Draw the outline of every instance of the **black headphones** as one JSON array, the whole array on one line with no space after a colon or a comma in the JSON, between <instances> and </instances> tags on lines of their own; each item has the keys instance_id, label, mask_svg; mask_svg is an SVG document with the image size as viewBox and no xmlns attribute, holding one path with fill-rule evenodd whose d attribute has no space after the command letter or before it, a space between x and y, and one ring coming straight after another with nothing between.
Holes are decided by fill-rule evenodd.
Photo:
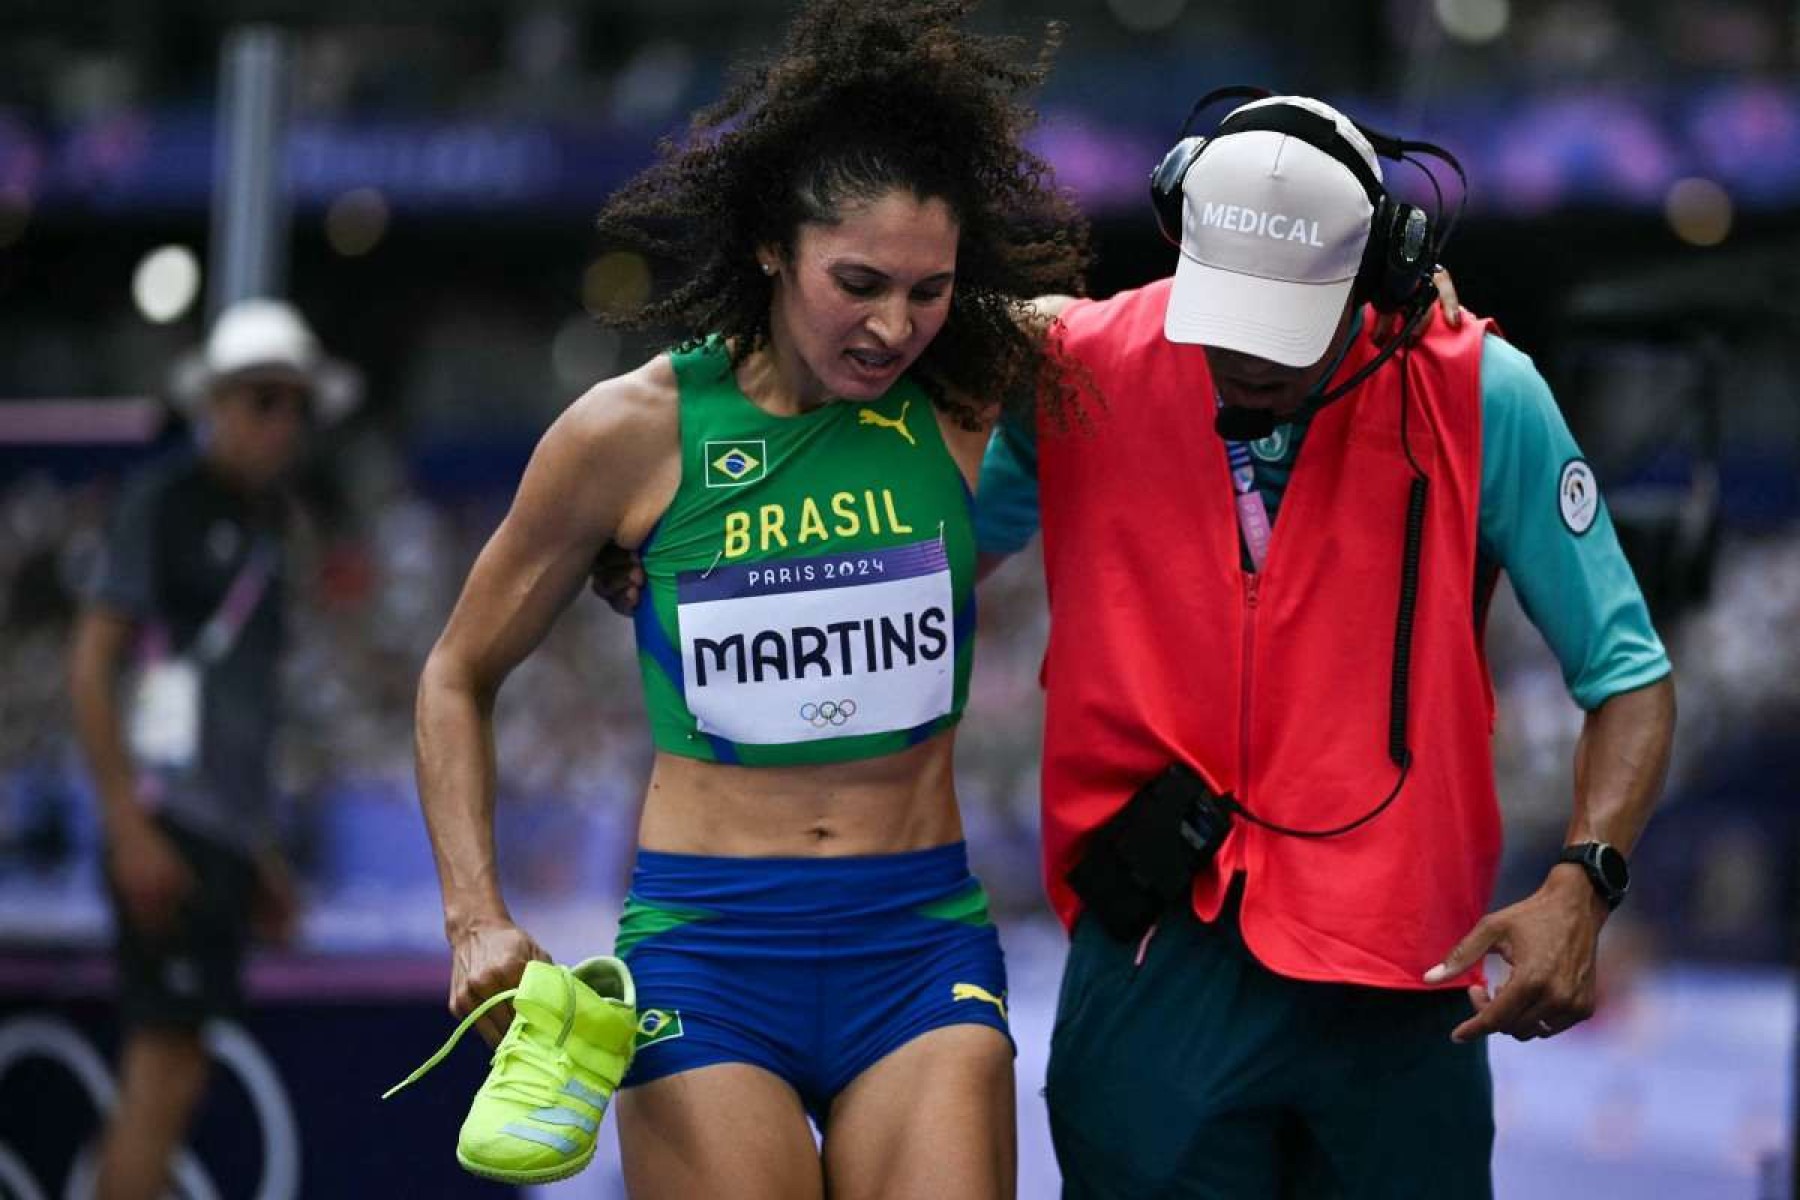
<instances>
[{"instance_id":1,"label":"black headphones","mask_svg":"<svg viewBox=\"0 0 1800 1200\"><path fill-rule=\"evenodd\" d=\"M1460 215L1467 179L1455 156L1433 144L1396 138L1352 121L1380 157L1410 163L1428 177L1439 202L1436 216L1412 204L1394 200L1356 147L1349 143L1330 119L1296 104L1276 104L1235 111L1223 118L1208 137L1189 134L1200 112L1222 99L1268 99L1274 94L1263 88L1236 86L1210 91L1194 105L1182 127L1180 140L1168 151L1151 175L1151 197L1162 236L1180 248L1186 175L1213 140L1232 134L1266 129L1296 138L1341 162L1361 184L1373 207L1371 231L1351 293L1357 303L1369 302L1380 312L1408 309L1434 293L1430 279ZM1464 183L1455 214L1444 220L1440 183L1413 154L1429 155L1448 165Z\"/></svg>"}]
</instances>

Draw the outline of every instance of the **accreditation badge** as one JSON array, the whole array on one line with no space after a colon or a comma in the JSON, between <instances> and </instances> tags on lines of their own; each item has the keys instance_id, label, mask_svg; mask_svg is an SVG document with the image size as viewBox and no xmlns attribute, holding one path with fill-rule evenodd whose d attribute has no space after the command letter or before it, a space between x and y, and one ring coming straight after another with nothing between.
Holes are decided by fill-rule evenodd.
<instances>
[{"instance_id":1,"label":"accreditation badge","mask_svg":"<svg viewBox=\"0 0 1800 1200\"><path fill-rule=\"evenodd\" d=\"M142 766L179 769L191 767L197 759L200 741L202 680L199 665L185 658L173 658L146 665L136 677L131 691L127 716L129 746L137 762Z\"/></svg>"},{"instance_id":2,"label":"accreditation badge","mask_svg":"<svg viewBox=\"0 0 1800 1200\"><path fill-rule=\"evenodd\" d=\"M684 697L702 732L745 744L770 745L909 730L948 714L952 708L956 654L951 573L943 543L935 539L897 547L731 565L681 573L676 580Z\"/></svg>"}]
</instances>

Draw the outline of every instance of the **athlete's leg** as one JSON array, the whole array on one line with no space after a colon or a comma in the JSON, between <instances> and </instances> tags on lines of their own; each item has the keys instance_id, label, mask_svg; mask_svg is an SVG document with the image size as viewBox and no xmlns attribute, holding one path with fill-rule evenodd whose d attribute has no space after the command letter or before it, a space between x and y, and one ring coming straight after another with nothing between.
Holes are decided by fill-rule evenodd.
<instances>
[{"instance_id":1,"label":"athlete's leg","mask_svg":"<svg viewBox=\"0 0 1800 1200\"><path fill-rule=\"evenodd\" d=\"M627 1191L632 1200L690 1200L694 1197L728 1196L748 1200L816 1200L824 1195L818 1151L802 1103L794 1090L771 1072L740 1063L726 1063L685 1071L621 1090L615 1103Z\"/></svg>"},{"instance_id":2,"label":"athlete's leg","mask_svg":"<svg viewBox=\"0 0 1800 1200\"><path fill-rule=\"evenodd\" d=\"M833 1200L963 1200L1007 1200L1015 1194L1016 1128L1012 1048L1006 1037L990 1025L960 1024L936 1029L913 1039L866 1069L834 1099L823 1144L827 1189Z\"/></svg>"},{"instance_id":3,"label":"athlete's leg","mask_svg":"<svg viewBox=\"0 0 1800 1200\"><path fill-rule=\"evenodd\" d=\"M118 1099L103 1140L96 1190L97 1200L151 1200L163 1194L173 1153L185 1136L194 1111L204 1091L208 1072L208 1055L197 1029L145 1028L130 1032L125 1042Z\"/></svg>"}]
</instances>

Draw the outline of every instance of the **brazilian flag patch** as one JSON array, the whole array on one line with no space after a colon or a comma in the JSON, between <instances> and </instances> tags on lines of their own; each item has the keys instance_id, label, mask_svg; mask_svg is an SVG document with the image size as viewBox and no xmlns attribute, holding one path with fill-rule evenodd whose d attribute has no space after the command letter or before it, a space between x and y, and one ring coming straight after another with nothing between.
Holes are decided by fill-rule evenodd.
<instances>
[{"instance_id":1,"label":"brazilian flag patch","mask_svg":"<svg viewBox=\"0 0 1800 1200\"><path fill-rule=\"evenodd\" d=\"M705 469L705 486L709 488L725 488L742 486L764 478L767 471L767 454L765 441L761 439L741 440L707 440L703 446Z\"/></svg>"},{"instance_id":2,"label":"brazilian flag patch","mask_svg":"<svg viewBox=\"0 0 1800 1200\"><path fill-rule=\"evenodd\" d=\"M676 1010L646 1009L641 1016L638 1023L634 1046L637 1051L656 1043L675 1039L684 1035L681 1014Z\"/></svg>"}]
</instances>

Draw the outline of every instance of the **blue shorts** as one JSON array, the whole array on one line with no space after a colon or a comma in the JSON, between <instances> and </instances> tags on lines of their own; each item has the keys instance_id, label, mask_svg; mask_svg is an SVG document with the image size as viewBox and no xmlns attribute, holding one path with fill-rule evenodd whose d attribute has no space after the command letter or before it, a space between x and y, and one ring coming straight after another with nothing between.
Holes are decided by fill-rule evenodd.
<instances>
[{"instance_id":1,"label":"blue shorts","mask_svg":"<svg viewBox=\"0 0 1800 1200\"><path fill-rule=\"evenodd\" d=\"M930 1030L956 1024L986 1024L1008 1036L1004 961L982 887L968 872L965 846L961 843L893 855L816 859L715 857L640 851L621 921L616 953L628 963L635 979L640 1017L636 1057L622 1086L631 1087L694 1068L721 1063L748 1063L788 1081L820 1128L835 1096L864 1070L906 1042Z\"/></svg>"}]
</instances>

